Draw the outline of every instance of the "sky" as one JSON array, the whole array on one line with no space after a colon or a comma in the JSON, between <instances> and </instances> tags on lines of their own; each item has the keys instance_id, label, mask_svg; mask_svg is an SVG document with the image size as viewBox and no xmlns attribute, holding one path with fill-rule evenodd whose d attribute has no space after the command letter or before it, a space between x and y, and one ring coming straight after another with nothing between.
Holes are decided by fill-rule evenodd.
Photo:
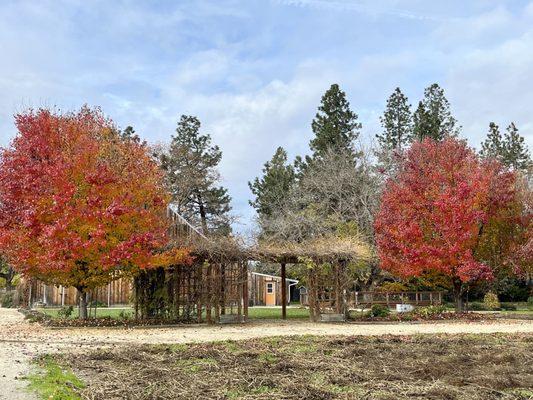
<instances>
[{"instance_id":1,"label":"sky","mask_svg":"<svg viewBox=\"0 0 533 400\"><path fill-rule=\"evenodd\" d=\"M388 97L398 85L415 107L427 86L436 81L444 88L454 115L462 126L462 135L473 147L479 147L492 120L504 128L513 120L533 151L533 1L461 0L435 1L419 0L364 0L120 1L0 0L0 146L7 146L16 133L12 115L28 108L53 107L73 111L84 104L99 106L121 127L132 125L141 137L151 143L168 143L181 114L195 115L201 120L203 133L209 133L224 153L220 168L222 184L229 188L234 213L241 221L234 227L239 232L249 230L254 213L248 202L251 196L247 183L261 173L261 168L279 146L283 146L291 157L308 152L308 144L312 136L310 125L323 94L332 83L339 83L363 125L361 139L368 144L380 130L379 119Z\"/></svg>"}]
</instances>

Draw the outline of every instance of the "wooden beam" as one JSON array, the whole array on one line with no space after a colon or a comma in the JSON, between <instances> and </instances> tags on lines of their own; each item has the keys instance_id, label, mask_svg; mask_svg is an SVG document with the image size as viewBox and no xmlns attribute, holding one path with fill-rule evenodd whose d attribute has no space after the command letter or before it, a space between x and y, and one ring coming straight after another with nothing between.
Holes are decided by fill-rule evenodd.
<instances>
[{"instance_id":1,"label":"wooden beam","mask_svg":"<svg viewBox=\"0 0 533 400\"><path fill-rule=\"evenodd\" d=\"M281 263L281 282L282 286L281 290L282 304L282 319L286 319L287 318L286 313L287 299L287 295L286 274L286 265L285 263Z\"/></svg>"},{"instance_id":2,"label":"wooden beam","mask_svg":"<svg viewBox=\"0 0 533 400\"><path fill-rule=\"evenodd\" d=\"M249 294L248 279L248 265L246 261L244 261L243 263L242 261L243 267L244 278L243 287L243 296L244 316L244 320L247 321L248 319Z\"/></svg>"}]
</instances>

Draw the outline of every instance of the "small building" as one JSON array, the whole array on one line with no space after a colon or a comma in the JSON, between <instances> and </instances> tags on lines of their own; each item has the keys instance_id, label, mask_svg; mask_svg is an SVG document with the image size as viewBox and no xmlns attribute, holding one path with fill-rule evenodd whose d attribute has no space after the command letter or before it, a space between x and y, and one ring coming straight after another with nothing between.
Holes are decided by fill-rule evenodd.
<instances>
[{"instance_id":1,"label":"small building","mask_svg":"<svg viewBox=\"0 0 533 400\"><path fill-rule=\"evenodd\" d=\"M249 282L248 286L249 290L249 306L278 306L282 305L282 278L279 276L272 275L255 272L250 272L248 275ZM287 304L289 304L292 299L299 297L298 290L296 287L299 281L294 279L286 278Z\"/></svg>"}]
</instances>

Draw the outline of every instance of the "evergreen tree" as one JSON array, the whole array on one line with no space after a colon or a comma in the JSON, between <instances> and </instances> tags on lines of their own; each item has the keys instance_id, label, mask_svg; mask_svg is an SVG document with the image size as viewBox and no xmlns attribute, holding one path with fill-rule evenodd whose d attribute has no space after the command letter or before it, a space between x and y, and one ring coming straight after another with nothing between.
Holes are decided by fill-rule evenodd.
<instances>
[{"instance_id":1,"label":"evergreen tree","mask_svg":"<svg viewBox=\"0 0 533 400\"><path fill-rule=\"evenodd\" d=\"M518 133L518 129L512 121L507 130L504 136L503 145L503 163L514 170L526 170L531 167L531 163L532 163L527 145L524 140L524 138Z\"/></svg>"},{"instance_id":2,"label":"evergreen tree","mask_svg":"<svg viewBox=\"0 0 533 400\"><path fill-rule=\"evenodd\" d=\"M252 182L247 183L256 199L249 202L251 206L255 208L260 218L271 217L273 212L281 207L295 180L295 174L293 166L287 163L287 153L282 147L278 147L271 160L264 164L263 175L261 178L257 178Z\"/></svg>"},{"instance_id":3,"label":"evergreen tree","mask_svg":"<svg viewBox=\"0 0 533 400\"><path fill-rule=\"evenodd\" d=\"M383 129L382 133L376 135L380 147L384 149L398 149L400 151L406 147L412 135L413 125L413 119L409 103L407 98L401 91L398 86L388 99L384 114L379 118Z\"/></svg>"},{"instance_id":4,"label":"evergreen tree","mask_svg":"<svg viewBox=\"0 0 533 400\"><path fill-rule=\"evenodd\" d=\"M482 158L495 158L503 162L504 150L504 145L502 136L498 125L493 122L490 122L489 127L489 131L485 140L482 144L482 148L480 154Z\"/></svg>"},{"instance_id":5,"label":"evergreen tree","mask_svg":"<svg viewBox=\"0 0 533 400\"><path fill-rule=\"evenodd\" d=\"M414 120L413 139L417 140L421 140L427 137L433 138L434 140L441 141L447 136L456 136L460 128L457 124L457 120L451 114L449 103L444 94L444 91L436 82L425 89L424 94L424 98L420 103L414 115Z\"/></svg>"},{"instance_id":6,"label":"evergreen tree","mask_svg":"<svg viewBox=\"0 0 533 400\"><path fill-rule=\"evenodd\" d=\"M217 145L212 145L210 135L200 133L201 122L196 117L182 115L168 151L159 155L162 168L166 171L166 181L173 200L177 205L180 213L188 220L201 226L204 234L226 234L230 232L230 198L226 188L219 185L220 176L217 169L222 156L222 152Z\"/></svg>"},{"instance_id":7,"label":"evergreen tree","mask_svg":"<svg viewBox=\"0 0 533 400\"><path fill-rule=\"evenodd\" d=\"M314 120L312 122L312 130L315 136L310 143L310 148L313 152L313 157L321 157L331 148L336 148L340 150L347 149L353 150L353 142L358 137L361 125L358 121L358 115L351 110L349 103L346 98L346 94L340 89L338 84L332 84L322 97L320 106Z\"/></svg>"},{"instance_id":8,"label":"evergreen tree","mask_svg":"<svg viewBox=\"0 0 533 400\"><path fill-rule=\"evenodd\" d=\"M137 142L141 141L139 137L132 126L127 126L124 130L120 132L121 136L124 140L132 140Z\"/></svg>"},{"instance_id":9,"label":"evergreen tree","mask_svg":"<svg viewBox=\"0 0 533 400\"><path fill-rule=\"evenodd\" d=\"M484 158L494 158L500 161L506 166L515 170L526 170L531 167L531 160L529 151L523 137L518 133L518 129L513 122L509 125L504 136L499 132L499 126L492 122L489 125L489 132L486 139L482 144L482 148L479 155Z\"/></svg>"}]
</instances>

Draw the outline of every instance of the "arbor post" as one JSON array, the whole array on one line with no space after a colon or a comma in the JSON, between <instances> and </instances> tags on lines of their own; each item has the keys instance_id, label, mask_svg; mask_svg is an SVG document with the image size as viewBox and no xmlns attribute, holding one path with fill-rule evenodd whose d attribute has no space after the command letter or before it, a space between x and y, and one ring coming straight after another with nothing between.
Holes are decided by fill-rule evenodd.
<instances>
[{"instance_id":1,"label":"arbor post","mask_svg":"<svg viewBox=\"0 0 533 400\"><path fill-rule=\"evenodd\" d=\"M285 263L281 263L281 282L282 288L281 286L282 315L282 319L287 319L286 313L287 299L287 295L286 274L286 265Z\"/></svg>"}]
</instances>

